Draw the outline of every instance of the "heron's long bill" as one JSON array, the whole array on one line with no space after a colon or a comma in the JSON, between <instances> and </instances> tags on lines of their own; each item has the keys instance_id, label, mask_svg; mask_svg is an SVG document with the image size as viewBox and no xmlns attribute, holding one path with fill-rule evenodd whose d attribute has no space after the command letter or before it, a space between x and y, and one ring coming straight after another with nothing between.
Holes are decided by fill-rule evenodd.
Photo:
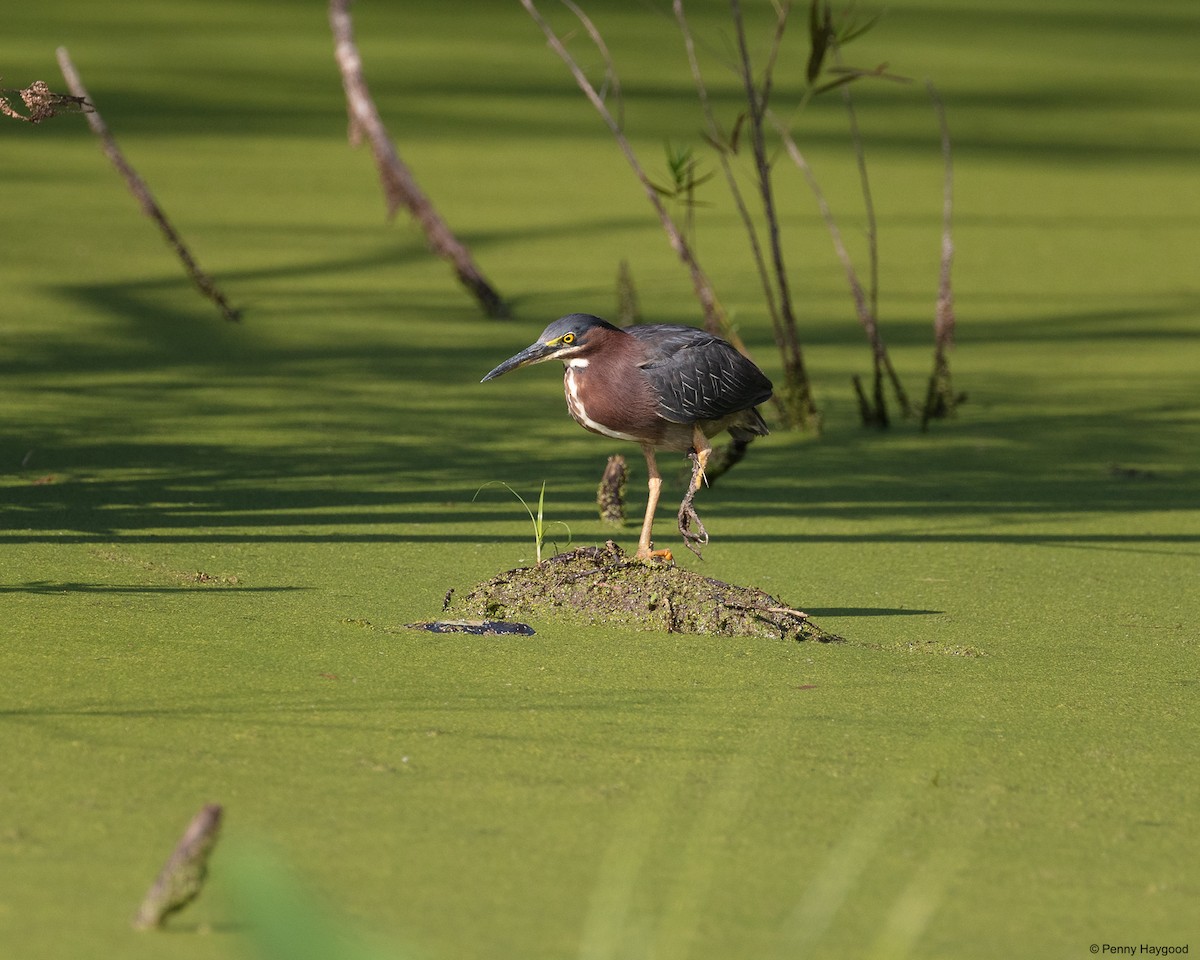
<instances>
[{"instance_id":1,"label":"heron's long bill","mask_svg":"<svg viewBox=\"0 0 1200 960\"><path fill-rule=\"evenodd\" d=\"M553 356L557 351L557 347L549 345L539 341L531 345L517 354L500 364L483 377L480 382L486 382L518 368L546 360Z\"/></svg>"}]
</instances>

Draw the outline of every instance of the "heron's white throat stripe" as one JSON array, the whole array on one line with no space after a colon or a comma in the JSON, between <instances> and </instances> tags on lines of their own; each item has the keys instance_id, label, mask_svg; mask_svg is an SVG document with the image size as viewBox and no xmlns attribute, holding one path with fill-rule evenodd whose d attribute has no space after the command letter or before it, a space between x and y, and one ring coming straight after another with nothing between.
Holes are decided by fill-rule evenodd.
<instances>
[{"instance_id":1,"label":"heron's white throat stripe","mask_svg":"<svg viewBox=\"0 0 1200 960\"><path fill-rule=\"evenodd\" d=\"M609 428L593 420L589 417L579 396L576 369L587 365L588 361L585 359L569 361L565 379L567 390L567 401L570 412L574 418L588 429L611 438L641 443L639 438Z\"/></svg>"}]
</instances>

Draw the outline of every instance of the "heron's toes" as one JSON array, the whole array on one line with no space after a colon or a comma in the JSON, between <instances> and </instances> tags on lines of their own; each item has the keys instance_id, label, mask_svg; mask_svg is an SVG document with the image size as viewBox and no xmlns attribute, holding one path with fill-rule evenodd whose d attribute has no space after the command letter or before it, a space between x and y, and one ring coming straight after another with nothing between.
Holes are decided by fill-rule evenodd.
<instances>
[{"instance_id":1,"label":"heron's toes","mask_svg":"<svg viewBox=\"0 0 1200 960\"><path fill-rule=\"evenodd\" d=\"M693 505L693 495L689 493L681 505L678 516L679 531L687 547L699 557L701 553L700 549L709 542L709 536L705 527Z\"/></svg>"}]
</instances>

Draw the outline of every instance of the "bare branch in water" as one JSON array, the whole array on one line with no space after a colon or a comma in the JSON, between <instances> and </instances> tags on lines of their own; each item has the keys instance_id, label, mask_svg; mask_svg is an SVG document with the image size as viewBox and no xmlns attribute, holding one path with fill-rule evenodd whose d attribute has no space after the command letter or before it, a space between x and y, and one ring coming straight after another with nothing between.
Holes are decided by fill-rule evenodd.
<instances>
[{"instance_id":1,"label":"bare branch in water","mask_svg":"<svg viewBox=\"0 0 1200 960\"><path fill-rule=\"evenodd\" d=\"M226 320L238 322L241 313L232 307L210 277L201 269L178 233L171 224L145 182L127 161L89 95L65 47L57 49L57 58L66 83L74 96L89 105L84 112L89 126L100 140L103 151L123 178L145 214L156 223L167 242L175 252L192 281L202 294L215 303Z\"/></svg>"},{"instance_id":2,"label":"bare branch in water","mask_svg":"<svg viewBox=\"0 0 1200 960\"><path fill-rule=\"evenodd\" d=\"M349 0L329 0L329 17L335 48L335 57L342 77L349 115L348 137L352 146L358 146L364 138L368 141L375 161L384 195L389 219L402 207L406 208L422 230L432 251L450 264L461 283L478 301L488 317L504 317L508 315L508 307L477 265L467 247L456 236L417 183L410 169L401 159L385 127L365 81L361 57L354 37Z\"/></svg>"},{"instance_id":3,"label":"bare branch in water","mask_svg":"<svg viewBox=\"0 0 1200 960\"><path fill-rule=\"evenodd\" d=\"M934 366L930 376L921 423L922 431L927 430L930 419L950 416L964 397L953 390L949 366L948 353L954 342L956 319L952 283L952 269L954 253L953 232L953 173L951 140L943 102L932 82L927 80L927 87L939 123L944 168L943 205L943 224L938 297L934 322Z\"/></svg>"}]
</instances>

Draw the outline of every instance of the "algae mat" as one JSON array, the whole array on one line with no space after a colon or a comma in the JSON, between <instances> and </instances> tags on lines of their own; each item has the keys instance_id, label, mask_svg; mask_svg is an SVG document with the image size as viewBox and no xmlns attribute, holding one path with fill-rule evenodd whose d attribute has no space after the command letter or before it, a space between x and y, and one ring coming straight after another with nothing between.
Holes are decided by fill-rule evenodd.
<instances>
[{"instance_id":1,"label":"algae mat","mask_svg":"<svg viewBox=\"0 0 1200 960\"><path fill-rule=\"evenodd\" d=\"M958 147L956 385L971 397L958 418L922 436L902 422L885 435L858 429L849 376L870 370L837 261L802 185L782 189L808 360L828 426L820 441L775 430L702 501L713 544L686 570L795 601L842 645L573 626L530 615L533 636L436 635L403 626L439 615L443 598L533 559L526 516L485 482L501 479L526 496L546 483L547 519L567 522L574 546L605 543L591 501L609 447L570 422L552 370L481 397L477 379L565 311L611 314L618 263L628 259L647 316L694 322L690 289L616 152L518 5L355 4L368 75L407 160L517 310L511 323L485 322L404 224L386 226L370 159L346 147L344 106L320 3L90 4L55 0L7 12L0 50L4 86L53 77L53 47L65 43L126 152L246 321L225 326L190 288L76 119L2 127L0 463L0 954L23 958L252 956L254 919L280 917L312 953L348 939L391 957L1073 957L1121 945L1197 946L1200 568L1197 375L1195 3L897 3L856 58L939 83ZM896 366L915 396L927 373L942 194L936 128L919 84L859 94L881 223L881 310ZM590 3L619 60L631 136L648 157L697 137L683 55L639 4ZM206 802L226 810L207 890L160 934L132 931L133 912L189 817ZM757 360L779 374L732 209L698 208L697 244ZM862 226L844 118L832 102L800 130L851 244ZM695 4L697 27L718 46L725 4Z\"/></svg>"}]
</instances>

